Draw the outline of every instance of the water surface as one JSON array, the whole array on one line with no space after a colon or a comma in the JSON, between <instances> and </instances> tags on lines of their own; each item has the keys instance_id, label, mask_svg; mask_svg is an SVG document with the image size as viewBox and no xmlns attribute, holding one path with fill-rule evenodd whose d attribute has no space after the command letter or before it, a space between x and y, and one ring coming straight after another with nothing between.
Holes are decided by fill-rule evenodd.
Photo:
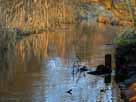
<instances>
[{"instance_id":1,"label":"water surface","mask_svg":"<svg viewBox=\"0 0 136 102\"><path fill-rule=\"evenodd\" d=\"M5 53L2 62L1 61L2 67L0 81L0 102L112 102L112 85L105 85L104 82L103 77L98 77L86 74L86 76L78 74L73 76L72 73L72 66L77 60L81 63L87 66L91 69L95 68L98 64L104 64L104 58L105 54L114 53L114 46L110 44L112 44L113 39L116 35L117 27L112 27L108 25L98 24L94 22L90 21L82 21L80 24L76 25L65 26L64 29L59 29L55 31L48 32L44 32L39 34L35 34L28 37L24 38L16 44L16 48L11 51ZM72 88L72 95L65 92ZM104 89L108 89L104 92L100 92L100 89Z\"/></svg>"}]
</instances>

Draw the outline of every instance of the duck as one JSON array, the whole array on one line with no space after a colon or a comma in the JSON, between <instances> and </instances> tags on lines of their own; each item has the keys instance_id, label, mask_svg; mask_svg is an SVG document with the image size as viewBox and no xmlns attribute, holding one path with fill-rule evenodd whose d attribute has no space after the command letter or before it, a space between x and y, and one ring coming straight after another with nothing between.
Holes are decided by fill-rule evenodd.
<instances>
[{"instance_id":1,"label":"duck","mask_svg":"<svg viewBox=\"0 0 136 102\"><path fill-rule=\"evenodd\" d=\"M70 90L67 91L65 92L71 95L72 95L72 89L68 89Z\"/></svg>"},{"instance_id":2,"label":"duck","mask_svg":"<svg viewBox=\"0 0 136 102\"><path fill-rule=\"evenodd\" d=\"M86 73L88 74L97 75L104 75L111 74L111 71L108 69L103 65L98 65L96 71L92 71Z\"/></svg>"},{"instance_id":3,"label":"duck","mask_svg":"<svg viewBox=\"0 0 136 102\"><path fill-rule=\"evenodd\" d=\"M83 67L79 68L80 72L84 72L89 70L88 69L87 66L81 66Z\"/></svg>"}]
</instances>

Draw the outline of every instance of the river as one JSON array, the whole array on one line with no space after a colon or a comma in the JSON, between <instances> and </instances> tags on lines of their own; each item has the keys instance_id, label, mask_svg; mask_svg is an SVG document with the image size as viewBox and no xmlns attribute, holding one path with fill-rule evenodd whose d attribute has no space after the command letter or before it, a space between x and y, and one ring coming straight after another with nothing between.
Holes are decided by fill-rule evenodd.
<instances>
[{"instance_id":1,"label":"river","mask_svg":"<svg viewBox=\"0 0 136 102\"><path fill-rule=\"evenodd\" d=\"M35 34L22 39L16 44L16 48L10 52L6 52L3 58L2 62L4 69L1 74L0 81L0 102L117 102L115 96L113 101L113 90L111 84L107 85L104 83L104 79L105 78L86 74L85 76L78 74L73 76L72 71L72 66L77 60L81 63L85 65L89 68L93 70L97 65L104 64L104 58L105 54L114 54L114 47L112 44L113 40L116 35L117 27L109 26L111 25L98 24L92 21L83 21L76 25L65 26L61 29L56 29L55 31L45 32L39 34ZM72 94L68 94L67 91L72 89ZM104 89L105 91L100 92Z\"/></svg>"}]
</instances>

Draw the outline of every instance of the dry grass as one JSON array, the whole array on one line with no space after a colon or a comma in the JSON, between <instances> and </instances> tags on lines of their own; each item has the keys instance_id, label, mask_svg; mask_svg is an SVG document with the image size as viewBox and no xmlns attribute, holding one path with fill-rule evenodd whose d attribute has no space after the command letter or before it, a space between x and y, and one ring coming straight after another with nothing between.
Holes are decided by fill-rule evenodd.
<instances>
[{"instance_id":1,"label":"dry grass","mask_svg":"<svg viewBox=\"0 0 136 102\"><path fill-rule=\"evenodd\" d=\"M67 0L4 0L0 5L4 10L6 18L7 24L8 26L13 27L17 27L21 29L41 29L49 27L54 28L52 27L60 26L60 24L65 23L63 24L69 23L73 23L74 21L74 14L73 10L74 8L72 3Z\"/></svg>"}]
</instances>

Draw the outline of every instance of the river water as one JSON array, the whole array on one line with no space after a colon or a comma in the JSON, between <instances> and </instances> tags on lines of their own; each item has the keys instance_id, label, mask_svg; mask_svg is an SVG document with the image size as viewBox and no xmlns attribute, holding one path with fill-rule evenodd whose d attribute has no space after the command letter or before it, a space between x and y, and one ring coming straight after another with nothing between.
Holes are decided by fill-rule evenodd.
<instances>
[{"instance_id":1,"label":"river water","mask_svg":"<svg viewBox=\"0 0 136 102\"><path fill-rule=\"evenodd\" d=\"M96 66L100 64L104 64L104 58L105 54L114 53L114 49L112 43L113 39L116 35L117 28L109 25L99 24L95 23L91 21L82 21L81 23L76 25L64 26L63 28L53 31L36 34L24 38L17 43L15 48L8 52L5 52L1 63L4 69L1 70L0 79L0 102L113 102L113 93L111 84L108 85L104 84L104 78L99 76L77 74L75 75L72 74L72 67L74 63L78 60L82 64L93 70ZM72 89L72 94L67 94L69 93L65 92L69 90ZM100 91L101 89L106 91Z\"/></svg>"}]
</instances>

